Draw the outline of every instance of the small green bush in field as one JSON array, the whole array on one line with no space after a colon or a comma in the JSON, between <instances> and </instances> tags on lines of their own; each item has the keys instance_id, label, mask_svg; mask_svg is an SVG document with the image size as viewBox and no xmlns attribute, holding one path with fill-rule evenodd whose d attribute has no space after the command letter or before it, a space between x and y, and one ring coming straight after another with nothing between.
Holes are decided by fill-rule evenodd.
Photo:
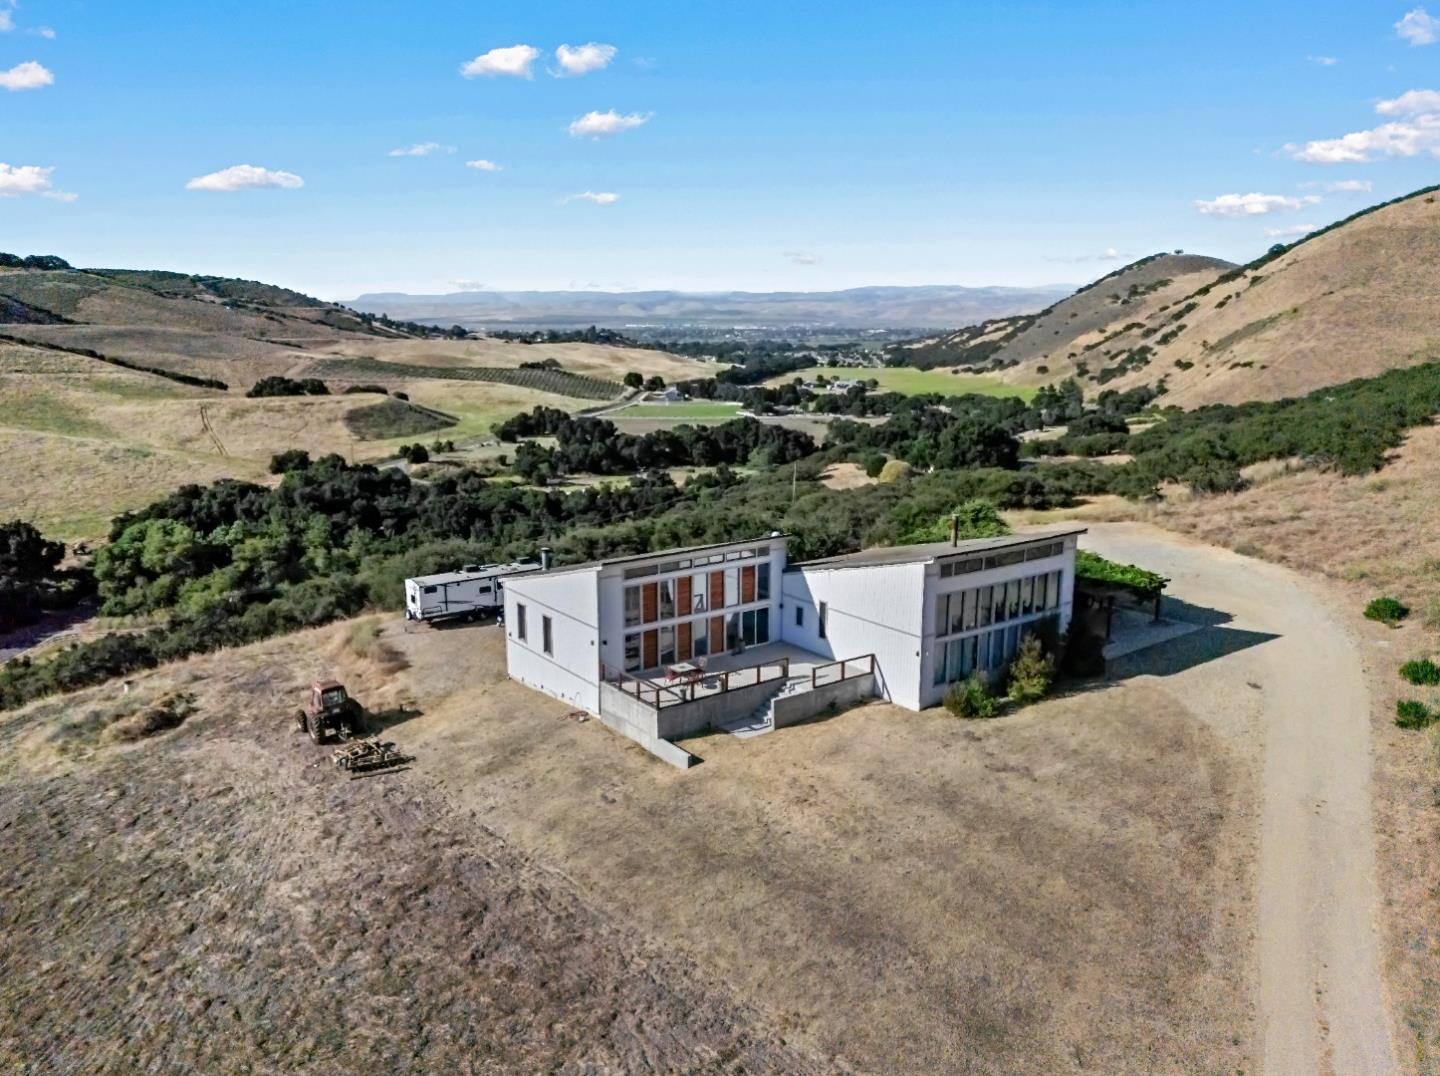
<instances>
[{"instance_id":1,"label":"small green bush in field","mask_svg":"<svg viewBox=\"0 0 1440 1076\"><path fill-rule=\"evenodd\" d=\"M1437 717L1427 706L1417 700L1399 700L1396 707L1397 715L1395 719L1395 725L1403 729L1422 729L1433 723Z\"/></svg>"},{"instance_id":2,"label":"small green bush in field","mask_svg":"<svg viewBox=\"0 0 1440 1076\"><path fill-rule=\"evenodd\" d=\"M1440 667L1429 659L1409 660L1400 667L1400 674L1405 680L1414 685L1440 685Z\"/></svg>"},{"instance_id":3,"label":"small green bush in field","mask_svg":"<svg viewBox=\"0 0 1440 1076\"><path fill-rule=\"evenodd\" d=\"M976 674L965 680L954 683L947 692L944 699L944 704L947 710L958 717L969 719L987 719L995 717L998 712L998 703L983 680Z\"/></svg>"},{"instance_id":4,"label":"small green bush in field","mask_svg":"<svg viewBox=\"0 0 1440 1076\"><path fill-rule=\"evenodd\" d=\"M1368 604L1364 612L1365 617L1394 627L1409 614L1409 608L1397 600L1389 597L1381 597L1373 600Z\"/></svg>"},{"instance_id":5,"label":"small green bush in field","mask_svg":"<svg viewBox=\"0 0 1440 1076\"><path fill-rule=\"evenodd\" d=\"M1009 669L1008 692L1010 698L1014 703L1023 704L1037 701L1047 694L1054 677L1055 666L1054 659L1046 653L1041 640L1031 633L1025 636Z\"/></svg>"}]
</instances>

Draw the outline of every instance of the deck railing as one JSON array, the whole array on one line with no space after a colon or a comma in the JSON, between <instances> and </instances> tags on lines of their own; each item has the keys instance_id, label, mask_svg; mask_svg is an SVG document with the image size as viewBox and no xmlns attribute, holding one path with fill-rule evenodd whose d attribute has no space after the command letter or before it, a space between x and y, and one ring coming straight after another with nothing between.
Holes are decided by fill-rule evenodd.
<instances>
[{"instance_id":1,"label":"deck railing","mask_svg":"<svg viewBox=\"0 0 1440 1076\"><path fill-rule=\"evenodd\" d=\"M875 670L875 656L874 653L858 657L841 660L813 667L811 673L811 689L869 674L873 674Z\"/></svg>"},{"instance_id":2,"label":"deck railing","mask_svg":"<svg viewBox=\"0 0 1440 1076\"><path fill-rule=\"evenodd\" d=\"M781 683L789 679L789 658L782 658L776 661L729 670L704 671L688 680L662 684L637 677L622 670L602 667L604 679L623 692L650 707L657 710L771 682Z\"/></svg>"}]
</instances>

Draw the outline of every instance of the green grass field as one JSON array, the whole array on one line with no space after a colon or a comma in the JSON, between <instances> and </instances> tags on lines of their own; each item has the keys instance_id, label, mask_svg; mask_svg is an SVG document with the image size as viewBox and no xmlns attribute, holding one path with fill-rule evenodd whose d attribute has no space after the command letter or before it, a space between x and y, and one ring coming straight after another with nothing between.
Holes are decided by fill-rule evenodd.
<instances>
[{"instance_id":1,"label":"green grass field","mask_svg":"<svg viewBox=\"0 0 1440 1076\"><path fill-rule=\"evenodd\" d=\"M796 379L809 380L822 376L832 380L837 379L877 380L881 391L891 391L911 395L926 393L937 393L945 395L959 395L970 393L992 396L1014 396L1029 400L1035 394L1035 388L1010 385L993 378L971 374L955 374L943 369L923 370L899 367L851 369L818 367L798 371L766 382L768 386L784 384Z\"/></svg>"},{"instance_id":2,"label":"green grass field","mask_svg":"<svg viewBox=\"0 0 1440 1076\"><path fill-rule=\"evenodd\" d=\"M670 418L678 421L708 419L723 419L735 417L739 409L739 403L703 401L691 401L677 404L635 404L615 412L609 416L614 419L641 418L645 419Z\"/></svg>"}]
</instances>

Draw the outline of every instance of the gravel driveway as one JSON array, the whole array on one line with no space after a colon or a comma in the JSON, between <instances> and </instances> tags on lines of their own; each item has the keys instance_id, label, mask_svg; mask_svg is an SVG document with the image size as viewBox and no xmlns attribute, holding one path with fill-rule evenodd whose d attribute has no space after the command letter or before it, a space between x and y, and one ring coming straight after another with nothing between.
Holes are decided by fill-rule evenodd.
<instances>
[{"instance_id":1,"label":"gravel driveway","mask_svg":"<svg viewBox=\"0 0 1440 1076\"><path fill-rule=\"evenodd\" d=\"M1260 1047L1265 1073L1390 1073L1398 1071L1387 1024L1379 962L1378 905L1370 793L1369 707L1358 644L1315 586L1290 571L1137 524L1093 525L1081 544L1114 560L1139 564L1173 578L1169 593L1192 608L1179 614L1201 617L1213 626L1131 660L1135 675L1161 675L1196 710L1232 738L1258 734L1263 741L1262 796L1257 877Z\"/></svg>"}]
</instances>

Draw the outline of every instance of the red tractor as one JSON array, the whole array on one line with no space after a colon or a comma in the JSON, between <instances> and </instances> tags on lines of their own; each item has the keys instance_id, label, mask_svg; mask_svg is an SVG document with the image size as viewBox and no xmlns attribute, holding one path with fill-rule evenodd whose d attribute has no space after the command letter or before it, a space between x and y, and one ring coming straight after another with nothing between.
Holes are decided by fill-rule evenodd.
<instances>
[{"instance_id":1,"label":"red tractor","mask_svg":"<svg viewBox=\"0 0 1440 1076\"><path fill-rule=\"evenodd\" d=\"M338 681L315 681L311 687L311 695L308 704L295 715L299 730L308 734L315 743L319 744L332 737L348 739L362 728L363 722L363 710Z\"/></svg>"}]
</instances>

